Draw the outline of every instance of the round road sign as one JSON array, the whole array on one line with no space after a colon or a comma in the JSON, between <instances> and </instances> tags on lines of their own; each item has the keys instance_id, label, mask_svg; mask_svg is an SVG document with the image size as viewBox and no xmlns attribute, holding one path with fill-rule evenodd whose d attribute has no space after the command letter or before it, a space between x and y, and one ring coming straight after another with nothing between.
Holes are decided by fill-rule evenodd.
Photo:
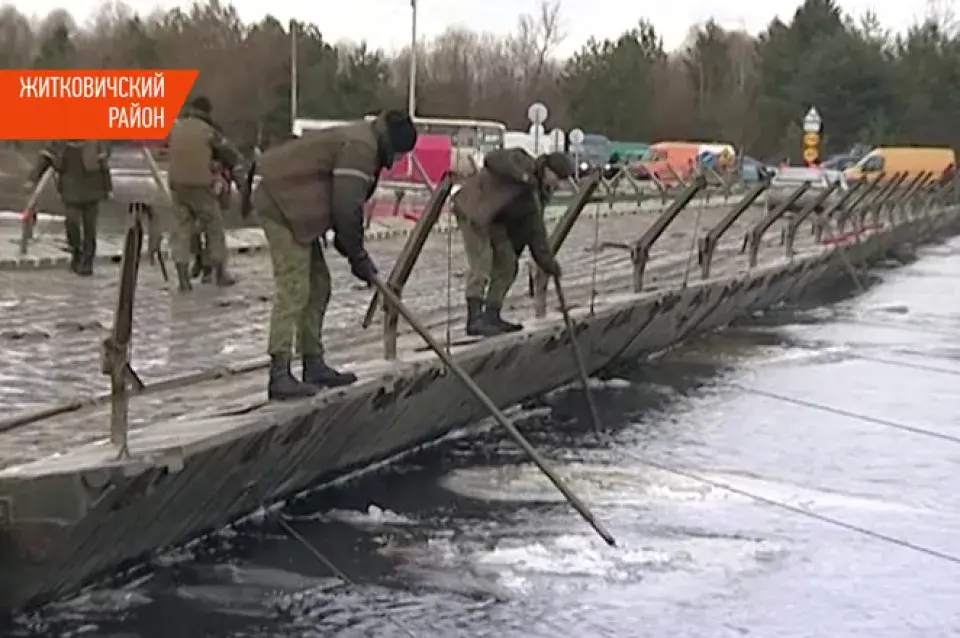
<instances>
[{"instance_id":1,"label":"round road sign","mask_svg":"<svg viewBox=\"0 0 960 638\"><path fill-rule=\"evenodd\" d=\"M528 119L531 123L539 125L546 121L549 113L548 108L542 103L537 102L530 105L527 112Z\"/></svg>"},{"instance_id":2,"label":"round road sign","mask_svg":"<svg viewBox=\"0 0 960 638\"><path fill-rule=\"evenodd\" d=\"M572 145L580 145L583 143L585 136L584 130L578 128L574 128L569 133L569 140Z\"/></svg>"},{"instance_id":3,"label":"round road sign","mask_svg":"<svg viewBox=\"0 0 960 638\"><path fill-rule=\"evenodd\" d=\"M803 137L803 142L804 146L810 147L814 147L818 145L820 141L820 136L816 133L805 133Z\"/></svg>"},{"instance_id":4,"label":"round road sign","mask_svg":"<svg viewBox=\"0 0 960 638\"><path fill-rule=\"evenodd\" d=\"M819 154L816 148L809 148L804 149L803 158L806 162L811 163L817 160Z\"/></svg>"}]
</instances>

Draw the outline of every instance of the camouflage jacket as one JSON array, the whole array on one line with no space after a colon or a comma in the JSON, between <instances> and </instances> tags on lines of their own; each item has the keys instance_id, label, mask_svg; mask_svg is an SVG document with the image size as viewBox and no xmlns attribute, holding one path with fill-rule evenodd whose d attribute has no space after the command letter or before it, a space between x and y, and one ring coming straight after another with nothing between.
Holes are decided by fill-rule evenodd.
<instances>
[{"instance_id":1,"label":"camouflage jacket","mask_svg":"<svg viewBox=\"0 0 960 638\"><path fill-rule=\"evenodd\" d=\"M112 191L112 179L109 167L109 148L97 141L59 140L50 143L41 152L29 176L29 181L37 183L47 169L55 170L57 188L65 205L85 205L95 203L106 199Z\"/></svg>"},{"instance_id":2,"label":"camouflage jacket","mask_svg":"<svg viewBox=\"0 0 960 638\"><path fill-rule=\"evenodd\" d=\"M360 223L362 243L362 223L363 205L376 191L381 170L392 166L393 152L381 123L377 122L359 122L318 131L305 133L303 137L283 142L264 151L257 163L261 181L254 200L256 206L261 207L262 198L269 197L274 208L279 208L297 240L304 243L310 242L335 225L338 218Z\"/></svg>"},{"instance_id":3,"label":"camouflage jacket","mask_svg":"<svg viewBox=\"0 0 960 638\"><path fill-rule=\"evenodd\" d=\"M453 205L463 216L478 226L485 227L495 223L504 225L518 254L528 245L535 260L541 266L554 258L549 247L543 216L544 209L552 195L539 179L536 160L521 148L493 150L484 157L484 166L479 172L465 180L453 199Z\"/></svg>"},{"instance_id":4,"label":"camouflage jacket","mask_svg":"<svg viewBox=\"0 0 960 638\"><path fill-rule=\"evenodd\" d=\"M168 157L169 161L168 178L171 189L178 186L191 187L213 187L215 178L213 170L214 162L218 162L234 173L240 170L241 156L239 152L225 137L205 114L189 109L174 124L168 139Z\"/></svg>"}]
</instances>

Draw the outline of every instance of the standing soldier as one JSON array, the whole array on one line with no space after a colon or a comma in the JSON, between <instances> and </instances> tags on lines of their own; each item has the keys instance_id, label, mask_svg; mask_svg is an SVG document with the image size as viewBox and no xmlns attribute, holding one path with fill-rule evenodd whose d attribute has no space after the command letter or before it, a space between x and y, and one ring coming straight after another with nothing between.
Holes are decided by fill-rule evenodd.
<instances>
[{"instance_id":1,"label":"standing soldier","mask_svg":"<svg viewBox=\"0 0 960 638\"><path fill-rule=\"evenodd\" d=\"M169 135L169 185L173 196L175 220L172 241L172 250L181 293L193 290L190 278L191 242L196 234L203 234L207 241L206 250L216 285L223 287L234 285L235 280L226 270L227 253L222 212L213 188L214 176L212 171L213 161L219 161L234 177L240 169L240 154L213 125L211 115L212 105L206 97L197 97L190 104L181 118L176 121Z\"/></svg>"},{"instance_id":2,"label":"standing soldier","mask_svg":"<svg viewBox=\"0 0 960 638\"><path fill-rule=\"evenodd\" d=\"M302 138L280 143L266 150L257 162L261 180L253 195L253 201L271 251L275 288L269 335L268 350L271 360L268 389L268 398L282 400L312 396L322 387L338 387L354 383L358 377L354 373L336 371L325 362L322 341L322 326L331 291L331 281L320 239L331 227L335 233L334 247L348 260L354 276L370 284L378 272L364 247L363 205L375 192L381 170L391 167L397 156L413 149L418 135L410 117L400 112L388 111L372 122L359 122L316 132ZM291 361L295 337L302 360L302 382L291 374Z\"/></svg>"},{"instance_id":3,"label":"standing soldier","mask_svg":"<svg viewBox=\"0 0 960 638\"><path fill-rule=\"evenodd\" d=\"M58 191L65 208L65 233L72 257L70 267L75 274L83 276L92 276L96 249L97 226L100 203L109 197L112 191L112 180L108 163L109 152L106 146L97 141L67 140L52 142L42 151L25 185L26 189L32 191L41 177L48 168L55 171Z\"/></svg>"},{"instance_id":4,"label":"standing soldier","mask_svg":"<svg viewBox=\"0 0 960 638\"><path fill-rule=\"evenodd\" d=\"M195 258L190 274L192 280L200 276L202 283L210 283L213 279L213 270L209 254L209 238L198 226L191 238L191 252ZM221 215L225 215L230 206L232 193L231 184L231 173L224 165L215 161L212 167L212 189L220 208Z\"/></svg>"},{"instance_id":5,"label":"standing soldier","mask_svg":"<svg viewBox=\"0 0 960 638\"><path fill-rule=\"evenodd\" d=\"M485 156L483 169L466 180L453 199L453 210L458 222L468 262L466 285L467 316L466 333L473 336L490 336L522 330L522 325L506 321L501 316L503 302L518 273L519 256L525 246L529 246L534 259L540 268L549 275L559 277L560 268L549 246L543 218L543 211L559 181L570 177L574 170L572 163L564 153L552 153L535 159L521 148L493 150Z\"/></svg>"}]
</instances>

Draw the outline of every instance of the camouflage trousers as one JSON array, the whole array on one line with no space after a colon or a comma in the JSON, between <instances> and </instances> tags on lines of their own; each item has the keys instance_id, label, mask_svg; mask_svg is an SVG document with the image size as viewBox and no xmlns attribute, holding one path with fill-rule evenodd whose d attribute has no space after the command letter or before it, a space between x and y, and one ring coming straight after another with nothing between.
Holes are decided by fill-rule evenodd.
<instances>
[{"instance_id":1,"label":"camouflage trousers","mask_svg":"<svg viewBox=\"0 0 960 638\"><path fill-rule=\"evenodd\" d=\"M487 305L501 307L507 294L517 277L519 260L518 253L504 225L495 223L486 228L479 226L468 219L455 209L456 216L466 255L468 267L465 284L465 295L467 299L484 299Z\"/></svg>"},{"instance_id":2,"label":"camouflage trousers","mask_svg":"<svg viewBox=\"0 0 960 638\"><path fill-rule=\"evenodd\" d=\"M99 202L81 204L65 204L65 214L64 223L66 239L71 252L75 261L81 260L87 262L92 262L96 252L96 240L99 211Z\"/></svg>"},{"instance_id":3,"label":"camouflage trousers","mask_svg":"<svg viewBox=\"0 0 960 638\"><path fill-rule=\"evenodd\" d=\"M171 249L175 263L185 265L190 263L193 252L194 237L202 233L207 237L207 251L211 264L225 264L227 257L226 242L222 214L218 201L209 187L171 185L174 204L174 216L171 241Z\"/></svg>"},{"instance_id":4,"label":"camouflage trousers","mask_svg":"<svg viewBox=\"0 0 960 638\"><path fill-rule=\"evenodd\" d=\"M270 250L274 279L274 295L269 327L268 354L290 356L295 346L301 355L323 355L322 336L323 322L331 295L331 278L319 239L306 244L297 241L277 205L261 189L256 199L257 216L264 231Z\"/></svg>"}]
</instances>

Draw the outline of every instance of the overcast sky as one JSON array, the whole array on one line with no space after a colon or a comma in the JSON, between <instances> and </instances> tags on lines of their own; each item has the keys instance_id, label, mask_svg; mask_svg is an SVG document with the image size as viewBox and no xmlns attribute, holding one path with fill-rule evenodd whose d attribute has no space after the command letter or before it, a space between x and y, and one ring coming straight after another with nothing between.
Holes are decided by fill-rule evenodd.
<instances>
[{"instance_id":1,"label":"overcast sky","mask_svg":"<svg viewBox=\"0 0 960 638\"><path fill-rule=\"evenodd\" d=\"M724 26L758 32L774 17L789 18L801 2L793 0L562 0L561 10L566 38L560 52L564 54L576 49L591 36L599 38L615 36L642 18L650 20L662 35L668 48L675 48L684 40L690 25L713 17ZM398 49L410 41L410 0L349 0L345 1L315 0L234 0L234 4L245 21L259 19L267 9L283 22L293 17L317 24L325 36L332 40L365 40L376 47ZM521 14L537 11L541 0L483 0L468 2L457 0L419 0L419 32L425 37L435 35L451 25L464 25L487 32L508 33ZM840 0L839 6L857 16L873 8L885 26L901 31L928 12L928 0ZM102 3L96 0L16 0L12 3L26 13L42 13L65 5L83 22ZM126 4L142 12L186 4L175 0L130 0ZM953 0L934 0L939 7L952 5Z\"/></svg>"}]
</instances>

